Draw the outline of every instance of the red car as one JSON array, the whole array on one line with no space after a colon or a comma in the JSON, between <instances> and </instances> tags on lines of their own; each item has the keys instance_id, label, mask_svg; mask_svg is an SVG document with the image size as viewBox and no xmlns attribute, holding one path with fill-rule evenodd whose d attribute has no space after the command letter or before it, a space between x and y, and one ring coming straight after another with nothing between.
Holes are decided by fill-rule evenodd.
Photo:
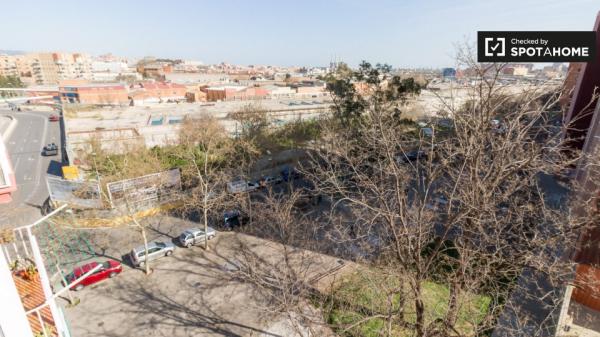
<instances>
[{"instance_id":1,"label":"red car","mask_svg":"<svg viewBox=\"0 0 600 337\"><path fill-rule=\"evenodd\" d=\"M112 260L108 260L100 264L102 265L100 268L92 274L89 275L76 284L72 289L76 290L80 290L89 285L96 283L105 279L113 277L122 272L122 265L117 261ZM66 279L69 284L73 282L83 275L99 265L99 262L92 262L75 268L72 273L66 276Z\"/></svg>"},{"instance_id":2,"label":"red car","mask_svg":"<svg viewBox=\"0 0 600 337\"><path fill-rule=\"evenodd\" d=\"M59 121L59 116L55 114L51 114L49 117L49 121L54 122Z\"/></svg>"}]
</instances>

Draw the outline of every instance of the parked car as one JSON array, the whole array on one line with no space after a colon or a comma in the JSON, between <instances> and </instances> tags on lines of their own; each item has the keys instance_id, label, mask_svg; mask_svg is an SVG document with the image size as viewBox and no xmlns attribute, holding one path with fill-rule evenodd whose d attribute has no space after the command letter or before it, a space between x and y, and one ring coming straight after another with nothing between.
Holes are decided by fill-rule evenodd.
<instances>
[{"instance_id":1,"label":"parked car","mask_svg":"<svg viewBox=\"0 0 600 337\"><path fill-rule=\"evenodd\" d=\"M194 228L188 229L183 232L178 238L178 242L184 247L189 248L193 245L204 242L206 235L209 240L216 236L216 231L212 227L208 227L207 233L205 235L204 229Z\"/></svg>"},{"instance_id":2,"label":"parked car","mask_svg":"<svg viewBox=\"0 0 600 337\"><path fill-rule=\"evenodd\" d=\"M93 262L74 268L74 270L65 277L67 283L66 286L78 279L85 274L99 265L101 265L101 267L93 273L78 282L75 286L70 288L78 291L83 289L84 287L101 281L108 278L112 278L122 272L122 265L118 261L112 260L108 260L101 263Z\"/></svg>"},{"instance_id":3,"label":"parked car","mask_svg":"<svg viewBox=\"0 0 600 337\"><path fill-rule=\"evenodd\" d=\"M261 187L265 187L268 185L272 185L281 183L283 181L282 178L278 177L268 176L264 176L260 179L259 183Z\"/></svg>"},{"instance_id":4,"label":"parked car","mask_svg":"<svg viewBox=\"0 0 600 337\"><path fill-rule=\"evenodd\" d=\"M433 129L429 127L422 127L421 130L422 134L427 137L432 137L434 133Z\"/></svg>"},{"instance_id":5,"label":"parked car","mask_svg":"<svg viewBox=\"0 0 600 337\"><path fill-rule=\"evenodd\" d=\"M51 114L49 117L49 121L54 122L59 121L60 116L59 118L59 116L55 114Z\"/></svg>"},{"instance_id":6,"label":"parked car","mask_svg":"<svg viewBox=\"0 0 600 337\"><path fill-rule=\"evenodd\" d=\"M145 266L146 261L154 260L162 257L171 255L175 249L175 245L171 243L165 242L155 241L157 242L148 242L148 257L145 256L145 249L144 245L142 245L133 249L130 254L131 261L134 266L143 267Z\"/></svg>"},{"instance_id":7,"label":"parked car","mask_svg":"<svg viewBox=\"0 0 600 337\"><path fill-rule=\"evenodd\" d=\"M224 225L225 229L230 230L234 229L234 228L242 226L249 222L249 218L244 214L239 211L235 210L231 210L233 211L228 211L224 213Z\"/></svg>"},{"instance_id":8,"label":"parked car","mask_svg":"<svg viewBox=\"0 0 600 337\"><path fill-rule=\"evenodd\" d=\"M443 196L436 196L428 203L424 206L428 209L436 211L437 210L444 210L447 206L449 201Z\"/></svg>"},{"instance_id":9,"label":"parked car","mask_svg":"<svg viewBox=\"0 0 600 337\"><path fill-rule=\"evenodd\" d=\"M229 193L234 193L249 192L257 189L260 187L259 183L250 181L242 180L238 180L236 181L232 181L227 184L227 188Z\"/></svg>"},{"instance_id":10,"label":"parked car","mask_svg":"<svg viewBox=\"0 0 600 337\"><path fill-rule=\"evenodd\" d=\"M54 156L58 155L58 146L54 143L50 143L52 144L47 144L43 149L42 155L45 156Z\"/></svg>"}]
</instances>

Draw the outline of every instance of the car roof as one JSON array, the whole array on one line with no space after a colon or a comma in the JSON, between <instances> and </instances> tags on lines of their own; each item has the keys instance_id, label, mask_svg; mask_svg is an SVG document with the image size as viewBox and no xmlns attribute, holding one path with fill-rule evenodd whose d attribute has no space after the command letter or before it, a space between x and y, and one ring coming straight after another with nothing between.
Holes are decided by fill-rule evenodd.
<instances>
[{"instance_id":1,"label":"car roof","mask_svg":"<svg viewBox=\"0 0 600 337\"><path fill-rule=\"evenodd\" d=\"M182 233L187 234L191 234L199 232L204 232L204 229L198 228L191 228L186 230ZM215 230L212 227L208 226L208 231Z\"/></svg>"},{"instance_id":2,"label":"car roof","mask_svg":"<svg viewBox=\"0 0 600 337\"><path fill-rule=\"evenodd\" d=\"M157 242L148 242L148 249L150 249L156 247L160 244L164 244L166 243L155 241ZM144 245L142 245L135 248L134 247L134 251L139 252L144 251L145 249Z\"/></svg>"},{"instance_id":3,"label":"car roof","mask_svg":"<svg viewBox=\"0 0 600 337\"><path fill-rule=\"evenodd\" d=\"M186 230L182 233L187 234L192 234L203 230L199 229L200 228L191 228Z\"/></svg>"},{"instance_id":4,"label":"car roof","mask_svg":"<svg viewBox=\"0 0 600 337\"><path fill-rule=\"evenodd\" d=\"M94 268L98 265L98 262L94 261L95 262L88 263L84 265L79 266L74 268L73 273L77 276L83 275L84 274L88 272Z\"/></svg>"},{"instance_id":5,"label":"car roof","mask_svg":"<svg viewBox=\"0 0 600 337\"><path fill-rule=\"evenodd\" d=\"M236 210L229 210L231 211L227 211L224 213L224 217L228 217L239 216L240 214L240 212Z\"/></svg>"}]
</instances>

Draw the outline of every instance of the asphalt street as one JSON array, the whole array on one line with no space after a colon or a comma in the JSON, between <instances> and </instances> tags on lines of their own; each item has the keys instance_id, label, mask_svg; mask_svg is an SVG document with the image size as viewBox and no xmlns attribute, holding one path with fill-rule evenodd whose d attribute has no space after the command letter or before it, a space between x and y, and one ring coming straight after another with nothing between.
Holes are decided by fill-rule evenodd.
<instances>
[{"instance_id":1,"label":"asphalt street","mask_svg":"<svg viewBox=\"0 0 600 337\"><path fill-rule=\"evenodd\" d=\"M18 122L6 142L6 146L16 175L17 190L13 195L13 202L0 206L0 228L15 227L31 223L41 216L41 208L48 196L45 178L47 174L60 175L62 156L61 150L57 156L46 157L42 156L43 147L49 143L55 143L62 149L60 122L51 122L47 120L52 112L45 112L0 110L0 115L12 115Z\"/></svg>"}]
</instances>

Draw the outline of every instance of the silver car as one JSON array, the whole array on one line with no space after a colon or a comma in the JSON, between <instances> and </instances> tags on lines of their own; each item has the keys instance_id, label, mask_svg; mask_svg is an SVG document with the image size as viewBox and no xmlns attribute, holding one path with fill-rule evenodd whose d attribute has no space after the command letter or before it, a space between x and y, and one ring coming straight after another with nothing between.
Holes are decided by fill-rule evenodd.
<instances>
[{"instance_id":1,"label":"silver car","mask_svg":"<svg viewBox=\"0 0 600 337\"><path fill-rule=\"evenodd\" d=\"M171 255L174 251L176 246L171 243L158 241L154 242L148 242L148 256L145 255L145 249L144 245L135 248L130 252L131 261L135 266L144 267L146 261L154 260L162 257Z\"/></svg>"},{"instance_id":2,"label":"silver car","mask_svg":"<svg viewBox=\"0 0 600 337\"><path fill-rule=\"evenodd\" d=\"M205 240L205 236L207 236L209 240L216 236L216 231L212 227L208 227L207 235L205 234L204 229L194 228L185 230L178 238L179 243L183 246L188 248L195 244L203 242Z\"/></svg>"}]
</instances>

